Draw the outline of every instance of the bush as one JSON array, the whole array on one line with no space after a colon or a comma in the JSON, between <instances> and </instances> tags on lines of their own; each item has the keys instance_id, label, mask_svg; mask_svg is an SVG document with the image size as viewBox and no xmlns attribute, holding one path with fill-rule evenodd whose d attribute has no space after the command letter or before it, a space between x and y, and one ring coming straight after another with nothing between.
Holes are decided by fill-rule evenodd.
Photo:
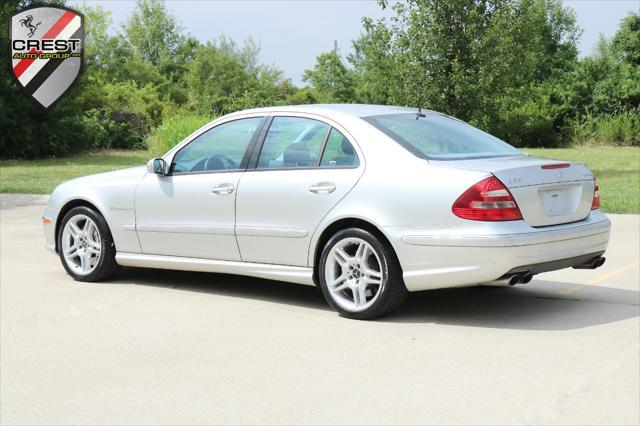
<instances>
[{"instance_id":1,"label":"bush","mask_svg":"<svg viewBox=\"0 0 640 426\"><path fill-rule=\"evenodd\" d=\"M147 138L146 144L151 155L156 156L160 156L164 154L181 141L196 130L214 118L203 115L189 114L182 113L165 119L162 124L153 130Z\"/></svg>"},{"instance_id":2,"label":"bush","mask_svg":"<svg viewBox=\"0 0 640 426\"><path fill-rule=\"evenodd\" d=\"M577 144L605 144L635 146L640 146L640 110L633 110L616 113L596 115L588 114L575 121L570 124L570 134L571 142Z\"/></svg>"}]
</instances>

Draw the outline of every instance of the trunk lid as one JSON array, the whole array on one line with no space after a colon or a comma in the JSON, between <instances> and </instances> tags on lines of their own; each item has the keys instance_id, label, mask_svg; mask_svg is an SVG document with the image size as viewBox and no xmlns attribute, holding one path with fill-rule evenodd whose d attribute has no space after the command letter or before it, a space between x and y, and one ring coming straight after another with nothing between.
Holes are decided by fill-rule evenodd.
<instances>
[{"instance_id":1,"label":"trunk lid","mask_svg":"<svg viewBox=\"0 0 640 426\"><path fill-rule=\"evenodd\" d=\"M526 156L445 161L430 161L430 164L485 172L493 174L507 187L515 199L525 221L531 226L535 227L555 225L583 220L590 214L594 193L594 184L592 172L585 164Z\"/></svg>"}]
</instances>

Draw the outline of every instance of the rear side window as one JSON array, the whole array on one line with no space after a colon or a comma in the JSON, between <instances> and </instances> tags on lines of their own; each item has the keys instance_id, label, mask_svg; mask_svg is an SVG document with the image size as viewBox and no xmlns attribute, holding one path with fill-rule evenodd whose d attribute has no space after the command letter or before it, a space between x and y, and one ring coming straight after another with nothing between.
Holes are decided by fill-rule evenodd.
<instances>
[{"instance_id":1,"label":"rear side window","mask_svg":"<svg viewBox=\"0 0 640 426\"><path fill-rule=\"evenodd\" d=\"M340 132L334 128L332 128L326 143L321 162L321 167L355 167L359 165L359 161L357 156L353 147L346 137Z\"/></svg>"},{"instance_id":2,"label":"rear side window","mask_svg":"<svg viewBox=\"0 0 640 426\"><path fill-rule=\"evenodd\" d=\"M468 124L442 114L430 112L420 116L412 113L386 115L367 117L363 119L373 125L419 157L435 159L457 159L510 156L516 156L523 155L520 151L503 141Z\"/></svg>"},{"instance_id":3,"label":"rear side window","mask_svg":"<svg viewBox=\"0 0 640 426\"><path fill-rule=\"evenodd\" d=\"M258 162L257 169L270 169L316 167L324 141L329 130L329 126L325 123L315 120L297 117L275 117L270 126L265 139Z\"/></svg>"}]
</instances>

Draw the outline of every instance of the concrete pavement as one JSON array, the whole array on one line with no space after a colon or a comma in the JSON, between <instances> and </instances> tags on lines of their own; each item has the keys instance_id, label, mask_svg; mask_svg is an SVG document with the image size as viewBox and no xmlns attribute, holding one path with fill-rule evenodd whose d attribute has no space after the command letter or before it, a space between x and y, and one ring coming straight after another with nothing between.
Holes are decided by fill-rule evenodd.
<instances>
[{"instance_id":1,"label":"concrete pavement","mask_svg":"<svg viewBox=\"0 0 640 426\"><path fill-rule=\"evenodd\" d=\"M639 216L610 214L614 227L605 267L592 271L568 269L536 276L530 285L507 288L471 288L415 293L398 313L377 321L363 322L342 319L329 309L315 288L234 276L150 270L123 270L115 280L96 284L78 283L67 277L57 257L45 251L40 219L46 197L1 196L0 217L0 424L517 424L640 424L640 367Z\"/></svg>"}]
</instances>

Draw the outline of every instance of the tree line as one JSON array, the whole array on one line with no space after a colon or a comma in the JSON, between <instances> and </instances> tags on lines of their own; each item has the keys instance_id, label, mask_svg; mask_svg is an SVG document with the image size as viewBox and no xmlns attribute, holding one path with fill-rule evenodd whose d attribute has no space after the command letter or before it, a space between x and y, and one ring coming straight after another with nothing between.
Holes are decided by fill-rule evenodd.
<instances>
[{"instance_id":1,"label":"tree line","mask_svg":"<svg viewBox=\"0 0 640 426\"><path fill-rule=\"evenodd\" d=\"M640 13L629 13L610 40L602 38L591 55L579 59L577 45L581 33L572 10L563 6L560 0L413 0L389 5L386 0L379 0L380 8L392 7L391 17L375 21L364 17L361 37L353 41L353 52L344 58L336 51L319 54L314 67L304 72L305 87L296 87L279 68L259 62L259 44L250 38L241 44L223 37L203 42L188 34L160 0L138 0L128 21L113 33L109 13L99 6L84 6L86 38L84 74L71 92L46 114L21 93L12 76L5 71L0 77L0 158L29 158L71 155L85 151L109 148L151 148L162 152L199 125L219 115L250 107L288 104L346 102L404 105L441 111L473 124L517 146L554 146L589 142L640 145ZM7 34L8 15L32 2L21 0L7 0L0 9L0 33ZM8 39L2 38L0 50L9 51Z\"/></svg>"}]
</instances>

